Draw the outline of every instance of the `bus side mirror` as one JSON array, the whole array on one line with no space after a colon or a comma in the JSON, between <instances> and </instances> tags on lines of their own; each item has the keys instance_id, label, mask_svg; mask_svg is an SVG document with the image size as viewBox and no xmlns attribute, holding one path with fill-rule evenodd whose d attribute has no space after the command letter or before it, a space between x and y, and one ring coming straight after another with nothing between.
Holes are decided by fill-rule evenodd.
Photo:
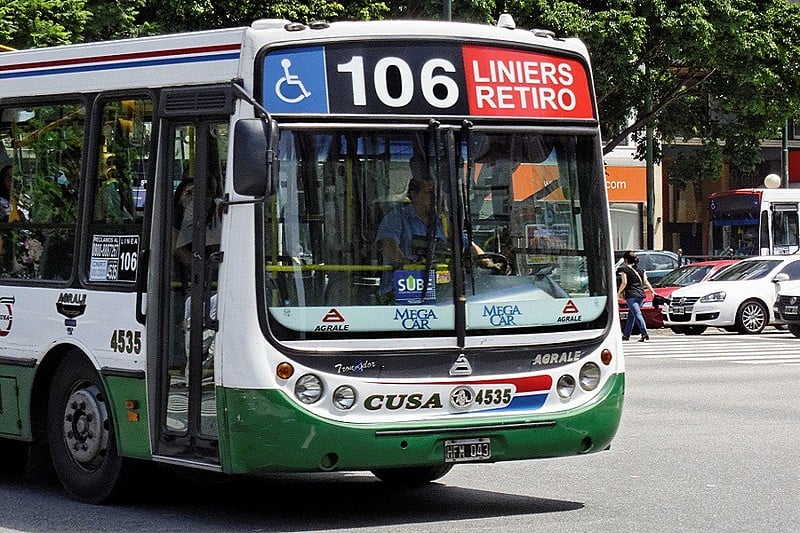
<instances>
[{"instance_id":1,"label":"bus side mirror","mask_svg":"<svg viewBox=\"0 0 800 533\"><path fill-rule=\"evenodd\" d=\"M278 163L276 150L278 139L278 127L274 121L255 118L253 119L242 119L236 122L234 129L233 179L234 190L238 194L259 197L271 194L278 170Z\"/></svg>"}]
</instances>

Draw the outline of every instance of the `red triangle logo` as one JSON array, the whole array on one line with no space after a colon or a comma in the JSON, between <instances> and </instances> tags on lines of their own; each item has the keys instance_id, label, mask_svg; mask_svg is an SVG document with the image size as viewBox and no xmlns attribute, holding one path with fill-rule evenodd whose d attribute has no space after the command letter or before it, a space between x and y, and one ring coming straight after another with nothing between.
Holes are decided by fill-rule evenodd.
<instances>
[{"instance_id":1,"label":"red triangle logo","mask_svg":"<svg viewBox=\"0 0 800 533\"><path fill-rule=\"evenodd\" d=\"M562 311L563 314L572 314L579 313L579 311L578 307L574 304L572 300L569 300L565 306Z\"/></svg>"},{"instance_id":2,"label":"red triangle logo","mask_svg":"<svg viewBox=\"0 0 800 533\"><path fill-rule=\"evenodd\" d=\"M331 308L322 319L323 322L345 322L344 318L335 308Z\"/></svg>"}]
</instances>

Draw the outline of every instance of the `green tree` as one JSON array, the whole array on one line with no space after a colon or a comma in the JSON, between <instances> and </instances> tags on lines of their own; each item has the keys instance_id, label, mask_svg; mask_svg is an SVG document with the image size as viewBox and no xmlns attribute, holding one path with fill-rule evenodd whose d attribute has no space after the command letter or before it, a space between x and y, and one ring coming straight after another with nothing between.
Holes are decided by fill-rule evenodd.
<instances>
[{"instance_id":1,"label":"green tree","mask_svg":"<svg viewBox=\"0 0 800 533\"><path fill-rule=\"evenodd\" d=\"M0 44L20 49L41 47L135 36L155 32L151 23L138 23L136 17L146 0L118 0L114 2L108 2L104 0L7 0L0 5Z\"/></svg>"},{"instance_id":2,"label":"green tree","mask_svg":"<svg viewBox=\"0 0 800 533\"><path fill-rule=\"evenodd\" d=\"M585 41L592 55L595 82L607 154L628 135L640 133L646 124L652 124L661 140L668 143L681 138L698 138L702 143L698 157L681 159L672 167L671 179L678 184L719 176L723 157L744 172L753 171L761 156L760 140L778 137L787 118L798 115L800 110L800 55L796 28L800 27L800 7L785 0L608 0L602 1L514 0L508 9L517 15L518 25L549 28L561 35L576 35Z\"/></svg>"},{"instance_id":3,"label":"green tree","mask_svg":"<svg viewBox=\"0 0 800 533\"><path fill-rule=\"evenodd\" d=\"M141 19L151 21L159 25L164 31L189 31L216 28L223 28L249 25L257 19L274 18L306 23L317 20L367 20L380 18L389 11L385 3L366 0L355 0L347 2L341 2L329 0L310 0L301 2L296 0L280 0L268 3L250 0L148 0L142 11Z\"/></svg>"},{"instance_id":4,"label":"green tree","mask_svg":"<svg viewBox=\"0 0 800 533\"><path fill-rule=\"evenodd\" d=\"M66 44L79 41L91 13L85 9L85 0L10 0L0 4L0 43L15 48L30 48Z\"/></svg>"}]
</instances>

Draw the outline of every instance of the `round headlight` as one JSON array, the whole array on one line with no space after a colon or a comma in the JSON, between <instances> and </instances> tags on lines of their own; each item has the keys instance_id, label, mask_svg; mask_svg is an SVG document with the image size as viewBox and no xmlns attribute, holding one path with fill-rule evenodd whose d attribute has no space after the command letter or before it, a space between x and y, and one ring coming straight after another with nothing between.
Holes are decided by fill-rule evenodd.
<instances>
[{"instance_id":1,"label":"round headlight","mask_svg":"<svg viewBox=\"0 0 800 533\"><path fill-rule=\"evenodd\" d=\"M592 362L584 364L579 373L579 382L582 389L586 391L591 391L597 388L600 382L601 374L600 369L596 363Z\"/></svg>"},{"instance_id":2,"label":"round headlight","mask_svg":"<svg viewBox=\"0 0 800 533\"><path fill-rule=\"evenodd\" d=\"M298 379L294 389L296 397L302 402L308 404L314 403L320 399L323 393L323 385L320 378L312 374L306 374Z\"/></svg>"},{"instance_id":3,"label":"round headlight","mask_svg":"<svg viewBox=\"0 0 800 533\"><path fill-rule=\"evenodd\" d=\"M566 399L572 396L574 392L576 383L574 378L570 375L562 375L557 382L556 390L558 395L562 398Z\"/></svg>"},{"instance_id":4,"label":"round headlight","mask_svg":"<svg viewBox=\"0 0 800 533\"><path fill-rule=\"evenodd\" d=\"M356 391L350 386L344 385L339 387L334 391L332 400L336 408L343 410L348 410L354 406L356 399Z\"/></svg>"}]
</instances>

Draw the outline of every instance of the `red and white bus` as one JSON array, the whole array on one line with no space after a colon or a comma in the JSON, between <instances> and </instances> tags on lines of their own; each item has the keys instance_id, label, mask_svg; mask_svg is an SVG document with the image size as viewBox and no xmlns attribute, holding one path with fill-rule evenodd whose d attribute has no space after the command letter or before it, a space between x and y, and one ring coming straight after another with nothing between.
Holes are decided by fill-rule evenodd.
<instances>
[{"instance_id":1,"label":"red and white bus","mask_svg":"<svg viewBox=\"0 0 800 533\"><path fill-rule=\"evenodd\" d=\"M599 130L588 55L583 43L536 32L458 23L411 21L297 24L263 19L251 27L3 53L0 57L0 167L10 167L8 215L0 220L0 292L0 437L24 451L48 447L56 472L71 498L97 503L115 495L131 458L231 474L276 472L368 470L387 481L426 482L444 475L454 464L578 455L608 449L621 417L624 381ZM406 196L415 157L433 194L425 233L414 235L405 261L389 262L376 238L381 222L390 211L411 209Z\"/></svg>"}]
</instances>

